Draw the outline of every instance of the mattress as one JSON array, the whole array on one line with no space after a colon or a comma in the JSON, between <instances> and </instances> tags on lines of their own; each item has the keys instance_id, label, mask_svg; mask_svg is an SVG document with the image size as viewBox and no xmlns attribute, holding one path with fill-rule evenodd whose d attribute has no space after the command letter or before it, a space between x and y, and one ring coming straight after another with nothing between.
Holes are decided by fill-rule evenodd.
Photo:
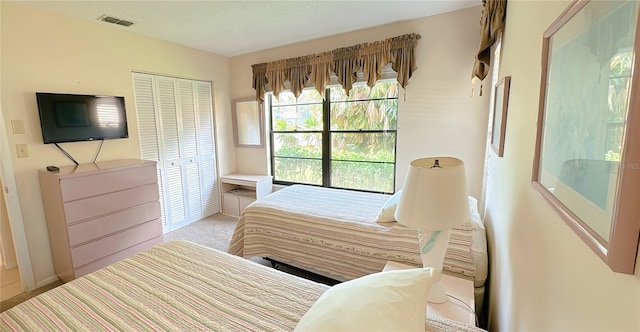
<instances>
[{"instance_id":1,"label":"mattress","mask_svg":"<svg viewBox=\"0 0 640 332\"><path fill-rule=\"evenodd\" d=\"M388 260L420 266L421 264L418 245L418 230L407 228L394 222L377 222L376 218L381 208L391 196L387 195L303 185L292 185L257 200L246 208L239 219L231 241L229 253L248 258L255 256L266 257L342 281L381 271ZM484 285L487 275L487 256L485 232L478 212L476 199L469 196L470 221L453 229L443 266L444 272L473 280L477 288Z\"/></svg>"},{"instance_id":2,"label":"mattress","mask_svg":"<svg viewBox=\"0 0 640 332\"><path fill-rule=\"evenodd\" d=\"M122 261L72 281L31 299L0 314L0 331L197 331L291 331L303 315L328 288L328 286L293 276L217 250L182 241L176 241L162 244ZM425 330L436 331L481 331L475 327L429 315L425 322Z\"/></svg>"}]
</instances>

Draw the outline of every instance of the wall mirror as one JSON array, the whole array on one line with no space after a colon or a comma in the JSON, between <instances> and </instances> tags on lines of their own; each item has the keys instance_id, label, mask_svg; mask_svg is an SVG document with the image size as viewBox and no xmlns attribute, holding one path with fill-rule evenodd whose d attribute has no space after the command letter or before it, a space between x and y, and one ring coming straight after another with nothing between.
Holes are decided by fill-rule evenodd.
<instances>
[{"instance_id":1,"label":"wall mirror","mask_svg":"<svg viewBox=\"0 0 640 332\"><path fill-rule=\"evenodd\" d=\"M598 254L614 272L634 274L640 229L640 148L640 136L637 129L640 125L640 72L637 59L639 42L637 21L640 1L603 1L575 0L544 33L543 42L541 86L536 145L533 169L532 184L594 252Z\"/></svg>"},{"instance_id":2,"label":"wall mirror","mask_svg":"<svg viewBox=\"0 0 640 332\"><path fill-rule=\"evenodd\" d=\"M235 143L237 147L263 147L263 116L258 103L255 99L247 98L243 99L237 99L232 102L233 106L232 115L233 119Z\"/></svg>"}]
</instances>

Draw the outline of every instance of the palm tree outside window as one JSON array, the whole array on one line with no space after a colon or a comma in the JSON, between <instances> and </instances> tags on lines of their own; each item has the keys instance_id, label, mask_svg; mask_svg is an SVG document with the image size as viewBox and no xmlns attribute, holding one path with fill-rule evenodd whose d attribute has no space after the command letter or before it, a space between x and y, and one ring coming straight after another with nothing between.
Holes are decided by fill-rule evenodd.
<instances>
[{"instance_id":1,"label":"palm tree outside window","mask_svg":"<svg viewBox=\"0 0 640 332\"><path fill-rule=\"evenodd\" d=\"M348 95L341 86L327 87L324 100L315 89L307 89L297 98L289 91L280 93L279 98L269 95L271 154L271 160L274 183L285 184L301 183L328 187L387 193L394 193L398 107L398 84L394 81L380 81L371 89L365 84L355 84Z\"/></svg>"}]
</instances>

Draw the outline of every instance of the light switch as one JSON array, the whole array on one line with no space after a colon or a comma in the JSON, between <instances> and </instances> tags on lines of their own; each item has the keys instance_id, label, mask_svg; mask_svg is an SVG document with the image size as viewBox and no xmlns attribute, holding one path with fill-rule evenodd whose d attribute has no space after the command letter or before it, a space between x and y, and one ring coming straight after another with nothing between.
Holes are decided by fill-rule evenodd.
<instances>
[{"instance_id":1,"label":"light switch","mask_svg":"<svg viewBox=\"0 0 640 332\"><path fill-rule=\"evenodd\" d=\"M24 125L22 120L11 120L11 122L12 130L13 134L24 134L25 132Z\"/></svg>"},{"instance_id":2,"label":"light switch","mask_svg":"<svg viewBox=\"0 0 640 332\"><path fill-rule=\"evenodd\" d=\"M16 144L17 157L20 158L26 158L28 157L28 153L27 144Z\"/></svg>"}]
</instances>

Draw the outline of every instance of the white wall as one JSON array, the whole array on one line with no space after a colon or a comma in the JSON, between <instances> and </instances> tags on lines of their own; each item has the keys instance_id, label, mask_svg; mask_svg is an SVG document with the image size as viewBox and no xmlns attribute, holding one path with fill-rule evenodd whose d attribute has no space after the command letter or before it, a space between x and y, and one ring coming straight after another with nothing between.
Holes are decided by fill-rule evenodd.
<instances>
[{"instance_id":1,"label":"white wall","mask_svg":"<svg viewBox=\"0 0 640 332\"><path fill-rule=\"evenodd\" d=\"M232 98L255 97L255 91L252 87L252 64L322 52L346 46L375 41L410 33L417 33L421 35L416 51L418 69L413 75L406 90L406 98L401 94L399 104L399 124L397 157L396 190L401 189L410 160L428 156L457 156L465 162L469 191L478 198L481 192L488 109L488 88L483 97L472 96L470 79L474 56L479 42L479 30L480 6L425 18L387 25L291 45L231 58ZM237 170L245 173L266 174L268 163L266 149L236 148Z\"/></svg>"},{"instance_id":2,"label":"white wall","mask_svg":"<svg viewBox=\"0 0 640 332\"><path fill-rule=\"evenodd\" d=\"M502 46L502 58L499 77L511 75L511 79L504 158L497 158L493 153L490 162L485 220L490 244L489 327L491 331L640 331L640 268L636 267L635 275L614 274L587 245L583 243L531 186L531 182L540 81L542 35L549 25L568 5L569 1L509 1L505 34Z\"/></svg>"},{"instance_id":3,"label":"white wall","mask_svg":"<svg viewBox=\"0 0 640 332\"><path fill-rule=\"evenodd\" d=\"M53 146L42 144L35 92L53 92L125 96L130 138L105 141L98 161L122 158L140 158L139 139L131 75L132 70L212 81L214 92L214 112L218 141L219 171L224 174L235 170L235 152L231 132L229 59L224 57L137 35L113 26L69 18L24 6L17 3L1 1L1 83L2 106L10 146L21 143L28 144L29 157L18 159L13 148L12 158L33 269L37 287L55 279L38 179L37 170L49 165L71 165L70 161ZM98 142L62 143L65 149L81 163L91 162L98 148ZM12 134L10 120L23 120L26 134Z\"/></svg>"}]
</instances>

